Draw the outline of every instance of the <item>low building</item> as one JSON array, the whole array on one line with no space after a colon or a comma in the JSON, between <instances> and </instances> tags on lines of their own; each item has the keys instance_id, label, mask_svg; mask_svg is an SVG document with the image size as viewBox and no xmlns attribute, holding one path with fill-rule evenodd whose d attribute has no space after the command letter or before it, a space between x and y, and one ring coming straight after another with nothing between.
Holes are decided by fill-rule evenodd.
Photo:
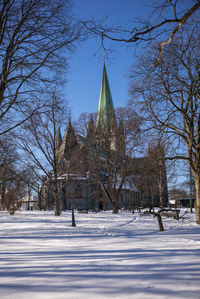
<instances>
[{"instance_id":1,"label":"low building","mask_svg":"<svg viewBox=\"0 0 200 299\"><path fill-rule=\"evenodd\" d=\"M29 196L27 196L23 197L20 201L20 210L34 210L38 209L38 200L37 196L33 195Z\"/></svg>"}]
</instances>

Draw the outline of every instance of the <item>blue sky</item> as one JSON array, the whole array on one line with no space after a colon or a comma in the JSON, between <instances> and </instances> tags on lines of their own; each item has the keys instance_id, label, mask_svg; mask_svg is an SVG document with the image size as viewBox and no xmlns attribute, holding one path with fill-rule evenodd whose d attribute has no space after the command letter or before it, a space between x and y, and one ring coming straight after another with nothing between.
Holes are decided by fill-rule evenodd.
<instances>
[{"instance_id":1,"label":"blue sky","mask_svg":"<svg viewBox=\"0 0 200 299\"><path fill-rule=\"evenodd\" d=\"M98 103L103 65L103 53L99 52L95 57L94 54L99 46L99 41L94 38L81 43L76 51L70 59L69 64L68 82L65 91L65 97L71 109L72 119L76 120L82 112L96 112L98 107ZM107 15L110 15L110 22L114 24L118 23L125 24L130 24L134 17L142 17L148 10L147 0L138 1L130 0L75 0L74 9L75 15L84 19L97 18L102 18ZM112 95L114 104L115 107L124 106L128 99L128 79L127 74L131 65L134 60L136 50L134 45L128 48L117 43L115 43L115 51L105 60Z\"/></svg>"}]
</instances>

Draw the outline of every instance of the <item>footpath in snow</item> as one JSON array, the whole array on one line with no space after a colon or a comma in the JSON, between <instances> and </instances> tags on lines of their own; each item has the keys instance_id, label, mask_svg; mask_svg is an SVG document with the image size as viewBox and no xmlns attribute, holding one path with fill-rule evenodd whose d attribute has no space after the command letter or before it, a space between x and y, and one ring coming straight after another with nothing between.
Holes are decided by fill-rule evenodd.
<instances>
[{"instance_id":1,"label":"footpath in snow","mask_svg":"<svg viewBox=\"0 0 200 299\"><path fill-rule=\"evenodd\" d=\"M156 219L151 216L141 217L137 214L125 212L114 215L110 212L81 214L75 213L77 227L71 227L71 211L63 212L60 217L55 217L53 211L43 212L38 211L26 212L22 211L11 216L6 212L0 212L0 298L14 299L41 298L79 298L95 299L110 298L171 298L200 298L200 227L195 223L194 216L183 223L170 219L164 219L165 232L159 232Z\"/></svg>"}]
</instances>

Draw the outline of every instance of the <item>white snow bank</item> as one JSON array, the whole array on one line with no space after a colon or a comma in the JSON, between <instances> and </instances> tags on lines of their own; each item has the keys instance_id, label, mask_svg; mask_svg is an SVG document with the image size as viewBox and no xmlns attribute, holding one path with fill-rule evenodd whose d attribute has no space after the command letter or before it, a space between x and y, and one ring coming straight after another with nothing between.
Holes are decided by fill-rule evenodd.
<instances>
[{"instance_id":1,"label":"white snow bank","mask_svg":"<svg viewBox=\"0 0 200 299\"><path fill-rule=\"evenodd\" d=\"M191 219L185 223L179 223L172 219L164 220L165 232L159 232L156 219L149 216L144 217L126 212L114 215L110 212L79 214L75 214L77 227L71 228L71 212L64 212L60 217L55 217L53 212L27 212L23 211L11 216L4 212L0 212L0 298L18 299L37 298L85 298L89 299L100 298L199 298L200 290L200 227Z\"/></svg>"}]
</instances>

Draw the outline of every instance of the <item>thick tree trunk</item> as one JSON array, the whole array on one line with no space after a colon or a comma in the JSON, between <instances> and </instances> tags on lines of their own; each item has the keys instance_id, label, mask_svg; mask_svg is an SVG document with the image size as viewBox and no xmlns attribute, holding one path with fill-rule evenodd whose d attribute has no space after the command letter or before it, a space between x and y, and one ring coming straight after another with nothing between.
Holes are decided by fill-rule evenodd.
<instances>
[{"instance_id":1,"label":"thick tree trunk","mask_svg":"<svg viewBox=\"0 0 200 299\"><path fill-rule=\"evenodd\" d=\"M193 213L193 200L192 202L193 197L193 193L192 190L193 192L192 188L193 190L192 185L192 172L190 168L190 212Z\"/></svg>"},{"instance_id":2,"label":"thick tree trunk","mask_svg":"<svg viewBox=\"0 0 200 299\"><path fill-rule=\"evenodd\" d=\"M153 209L155 205L154 198L153 189L151 186L151 205L152 209Z\"/></svg>"},{"instance_id":3,"label":"thick tree trunk","mask_svg":"<svg viewBox=\"0 0 200 299\"><path fill-rule=\"evenodd\" d=\"M55 216L60 216L61 213L60 208L60 200L58 192L57 180L55 183L54 181L54 204Z\"/></svg>"},{"instance_id":4,"label":"thick tree trunk","mask_svg":"<svg viewBox=\"0 0 200 299\"><path fill-rule=\"evenodd\" d=\"M159 183L159 205L162 210L164 205L163 204L163 196L162 187L162 183Z\"/></svg>"},{"instance_id":5,"label":"thick tree trunk","mask_svg":"<svg viewBox=\"0 0 200 299\"><path fill-rule=\"evenodd\" d=\"M196 175L197 176L194 176L195 183L196 195L196 209L195 207L196 211L196 223L199 224L200 224L200 176Z\"/></svg>"},{"instance_id":6,"label":"thick tree trunk","mask_svg":"<svg viewBox=\"0 0 200 299\"><path fill-rule=\"evenodd\" d=\"M118 206L116 202L114 203L113 204L113 214L117 214L118 212Z\"/></svg>"},{"instance_id":7,"label":"thick tree trunk","mask_svg":"<svg viewBox=\"0 0 200 299\"><path fill-rule=\"evenodd\" d=\"M55 216L60 216L61 212L60 214L60 210L57 204L56 204L55 209ZM57 199L56 202L57 203Z\"/></svg>"},{"instance_id":8,"label":"thick tree trunk","mask_svg":"<svg viewBox=\"0 0 200 299\"><path fill-rule=\"evenodd\" d=\"M5 191L6 189L4 184L3 182L1 194L1 199L0 210L5 210Z\"/></svg>"}]
</instances>

